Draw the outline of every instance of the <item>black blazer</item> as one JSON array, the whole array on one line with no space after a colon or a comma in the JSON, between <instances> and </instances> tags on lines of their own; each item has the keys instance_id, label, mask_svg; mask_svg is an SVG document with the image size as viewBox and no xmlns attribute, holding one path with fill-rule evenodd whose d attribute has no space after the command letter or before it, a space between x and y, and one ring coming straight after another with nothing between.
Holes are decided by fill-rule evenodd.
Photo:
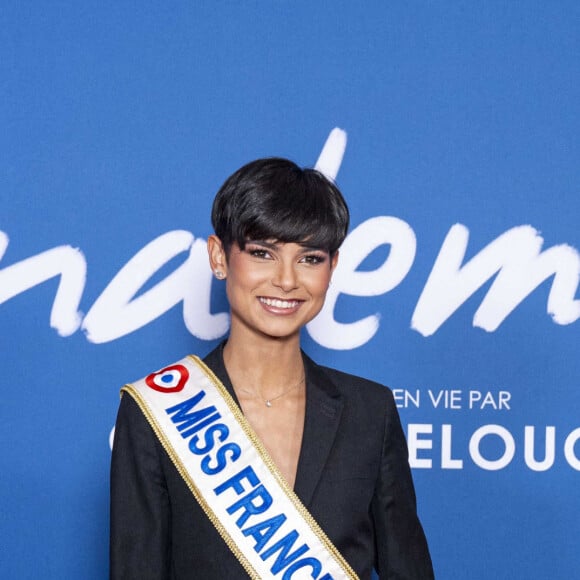
<instances>
[{"instance_id":1,"label":"black blazer","mask_svg":"<svg viewBox=\"0 0 580 580\"><path fill-rule=\"evenodd\" d=\"M408 460L408 451L395 404L390 390L379 384L318 365L304 355L307 388L305 423L294 491L330 539L361 579L369 579L374 566L381 579L427 580L433 577L431 561L425 537L416 513L416 501ZM111 473L111 513L110 576L112 580L181 580L198 578L203 580L247 578L246 573L199 506L150 427L140 409L130 396L123 395L116 424ZM204 359L238 403L223 362L222 348L218 347Z\"/></svg>"}]
</instances>

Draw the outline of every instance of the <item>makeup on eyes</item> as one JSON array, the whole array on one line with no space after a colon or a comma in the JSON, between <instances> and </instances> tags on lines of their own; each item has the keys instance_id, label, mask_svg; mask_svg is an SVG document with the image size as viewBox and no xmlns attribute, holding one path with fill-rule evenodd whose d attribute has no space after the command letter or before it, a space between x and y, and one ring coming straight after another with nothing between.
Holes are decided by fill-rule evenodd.
<instances>
[{"instance_id":1,"label":"makeup on eyes","mask_svg":"<svg viewBox=\"0 0 580 580\"><path fill-rule=\"evenodd\" d=\"M245 246L243 251L255 257L267 259L270 252L278 253L286 243L281 243L258 240L252 240L246 242ZM296 244L302 248L299 253L300 260L312 265L325 263L329 257L328 252L322 249L300 244Z\"/></svg>"}]
</instances>

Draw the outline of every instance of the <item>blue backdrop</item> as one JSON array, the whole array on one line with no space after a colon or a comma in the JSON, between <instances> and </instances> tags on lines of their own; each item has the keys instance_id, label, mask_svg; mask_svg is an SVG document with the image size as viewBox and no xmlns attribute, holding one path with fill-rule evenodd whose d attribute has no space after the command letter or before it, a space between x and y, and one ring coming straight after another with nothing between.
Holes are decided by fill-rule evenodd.
<instances>
[{"instance_id":1,"label":"blue backdrop","mask_svg":"<svg viewBox=\"0 0 580 580\"><path fill-rule=\"evenodd\" d=\"M278 154L312 166L322 156L351 205L353 232L347 240L327 308L304 336L305 349L320 362L377 380L394 388L408 438L421 515L439 579L578 578L580 523L580 314L579 285L580 151L580 5L575 1L535 2L319 2L247 2L4 2L2 12L0 206L0 419L2 442L0 569L4 578L105 578L107 573L109 436L115 419L119 387L191 352L205 355L228 329L222 286L211 282L203 252L213 195L229 173L253 158Z\"/></svg>"}]
</instances>

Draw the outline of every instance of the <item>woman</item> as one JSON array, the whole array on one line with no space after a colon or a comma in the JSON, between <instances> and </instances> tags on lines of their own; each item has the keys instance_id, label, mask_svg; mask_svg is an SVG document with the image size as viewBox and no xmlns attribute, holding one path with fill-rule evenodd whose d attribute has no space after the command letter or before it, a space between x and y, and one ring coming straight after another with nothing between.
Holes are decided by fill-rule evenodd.
<instances>
[{"instance_id":1,"label":"woman","mask_svg":"<svg viewBox=\"0 0 580 580\"><path fill-rule=\"evenodd\" d=\"M217 280L224 280L232 315L229 339L200 362L187 359L149 376L123 396L117 422L112 464L111 577L136 579L269 577L276 578L370 578L374 567L380 578L428 579L434 577L427 545L418 519L405 439L390 390L370 381L317 365L300 350L300 330L321 310L348 226L348 209L337 187L314 169L301 169L288 160L274 158L255 161L241 168L226 181L215 198L211 217L215 232L208 240L209 262ZM162 402L157 415L152 410L157 396ZM217 395L212 406L204 403L215 390Z\"/></svg>"}]
</instances>

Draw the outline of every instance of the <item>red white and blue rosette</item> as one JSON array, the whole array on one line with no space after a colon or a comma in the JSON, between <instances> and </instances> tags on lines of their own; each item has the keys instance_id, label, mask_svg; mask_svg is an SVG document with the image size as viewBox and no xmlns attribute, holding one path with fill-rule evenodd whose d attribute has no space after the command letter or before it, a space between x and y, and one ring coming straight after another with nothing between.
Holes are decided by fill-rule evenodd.
<instances>
[{"instance_id":1,"label":"red white and blue rosette","mask_svg":"<svg viewBox=\"0 0 580 580\"><path fill-rule=\"evenodd\" d=\"M156 391L164 393L180 392L184 387L189 377L188 369L184 366L179 364L175 365L169 366L147 376L145 379L146 384L151 388Z\"/></svg>"}]
</instances>

